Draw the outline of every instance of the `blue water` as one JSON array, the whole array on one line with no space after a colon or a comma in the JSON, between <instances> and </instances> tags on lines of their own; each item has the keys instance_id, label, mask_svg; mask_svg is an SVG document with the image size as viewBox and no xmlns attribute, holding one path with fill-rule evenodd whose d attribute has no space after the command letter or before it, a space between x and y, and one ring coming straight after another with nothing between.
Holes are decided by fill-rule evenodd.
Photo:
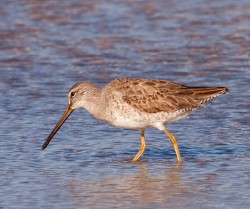
<instances>
[{"instance_id":1,"label":"blue water","mask_svg":"<svg viewBox=\"0 0 250 209\"><path fill-rule=\"evenodd\" d=\"M236 1L210 1L206 0L172 1L98 1L26 0L16 1L0 1L0 91L1 95L0 112L0 208L58 208L62 209L83 208L250 208L250 202L250 60L249 56L250 30L249 24L250 4L248 0ZM67 91L75 83L81 81L91 81L101 86L118 77L139 77L170 80L194 86L227 86L231 93L220 97L204 108L191 115L188 119L169 125L168 129L177 137L184 164L176 167L176 156L169 140L165 135L157 130L146 130L147 149L138 163L130 163L140 145L139 132L112 127L93 118L84 110L75 111L56 135L46 150L42 151L41 146L48 135L61 116L67 104Z\"/></svg>"}]
</instances>

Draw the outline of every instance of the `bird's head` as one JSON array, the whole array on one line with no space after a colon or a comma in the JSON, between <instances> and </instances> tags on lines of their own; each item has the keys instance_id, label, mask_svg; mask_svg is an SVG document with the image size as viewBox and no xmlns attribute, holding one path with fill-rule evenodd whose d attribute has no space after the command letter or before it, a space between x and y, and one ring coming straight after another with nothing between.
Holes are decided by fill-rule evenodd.
<instances>
[{"instance_id":1,"label":"bird's head","mask_svg":"<svg viewBox=\"0 0 250 209\"><path fill-rule=\"evenodd\" d=\"M86 82L82 82L74 85L70 88L68 95L68 105L64 113L54 128L51 132L44 144L42 145L42 149L45 149L48 145L54 136L64 123L73 111L80 108L88 108L88 105L92 100L93 95L100 90L100 88L93 84Z\"/></svg>"}]
</instances>

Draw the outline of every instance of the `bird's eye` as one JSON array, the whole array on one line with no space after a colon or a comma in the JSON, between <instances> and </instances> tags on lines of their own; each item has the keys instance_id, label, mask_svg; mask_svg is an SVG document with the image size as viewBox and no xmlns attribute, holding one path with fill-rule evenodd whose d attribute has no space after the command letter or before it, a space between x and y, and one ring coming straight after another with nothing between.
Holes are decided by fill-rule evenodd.
<instances>
[{"instance_id":1,"label":"bird's eye","mask_svg":"<svg viewBox=\"0 0 250 209\"><path fill-rule=\"evenodd\" d=\"M76 94L76 92L71 92L70 96L71 94L71 97L74 97Z\"/></svg>"}]
</instances>

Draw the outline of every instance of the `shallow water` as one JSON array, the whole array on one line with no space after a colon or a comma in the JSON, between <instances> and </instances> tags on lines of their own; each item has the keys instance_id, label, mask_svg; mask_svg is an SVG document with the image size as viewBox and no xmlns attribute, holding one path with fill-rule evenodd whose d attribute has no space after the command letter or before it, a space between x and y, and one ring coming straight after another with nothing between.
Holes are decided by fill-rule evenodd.
<instances>
[{"instance_id":1,"label":"shallow water","mask_svg":"<svg viewBox=\"0 0 250 209\"><path fill-rule=\"evenodd\" d=\"M248 0L236 1L161 1L110 1L106 3L100 1L21 0L19 1L0 1L0 81L1 102L0 107L0 166L0 208L164 208L250 208L250 92L249 88L250 78L250 26L250 4ZM41 146L63 112L67 102L67 92L71 85L80 81L90 81L102 86L116 77L140 77L171 80L189 85L201 86L228 86L230 93L222 96L203 109L193 114L187 120L168 125L169 130L176 135L184 162L182 166L176 166L176 158L168 138L162 133L156 130L146 130L147 150L138 163L130 162L140 146L139 132L115 128L94 119L84 110L75 111L57 134L46 150L42 151Z\"/></svg>"}]
</instances>

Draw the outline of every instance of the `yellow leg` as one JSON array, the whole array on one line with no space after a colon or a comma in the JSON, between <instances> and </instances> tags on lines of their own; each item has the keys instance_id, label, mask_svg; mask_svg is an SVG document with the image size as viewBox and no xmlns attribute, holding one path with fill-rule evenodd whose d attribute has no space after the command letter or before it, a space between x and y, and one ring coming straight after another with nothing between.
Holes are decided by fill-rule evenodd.
<instances>
[{"instance_id":1,"label":"yellow leg","mask_svg":"<svg viewBox=\"0 0 250 209\"><path fill-rule=\"evenodd\" d=\"M146 148L146 146L144 134L144 130L142 130L141 135L141 146L138 152L134 158L133 158L132 162L136 162L141 156L144 152Z\"/></svg>"},{"instance_id":2,"label":"yellow leg","mask_svg":"<svg viewBox=\"0 0 250 209\"><path fill-rule=\"evenodd\" d=\"M183 161L180 154L178 146L177 140L174 135L172 135L165 127L163 131L164 131L166 135L167 133L167 135L170 139L175 151L177 157L178 163L179 164L181 164Z\"/></svg>"}]
</instances>

